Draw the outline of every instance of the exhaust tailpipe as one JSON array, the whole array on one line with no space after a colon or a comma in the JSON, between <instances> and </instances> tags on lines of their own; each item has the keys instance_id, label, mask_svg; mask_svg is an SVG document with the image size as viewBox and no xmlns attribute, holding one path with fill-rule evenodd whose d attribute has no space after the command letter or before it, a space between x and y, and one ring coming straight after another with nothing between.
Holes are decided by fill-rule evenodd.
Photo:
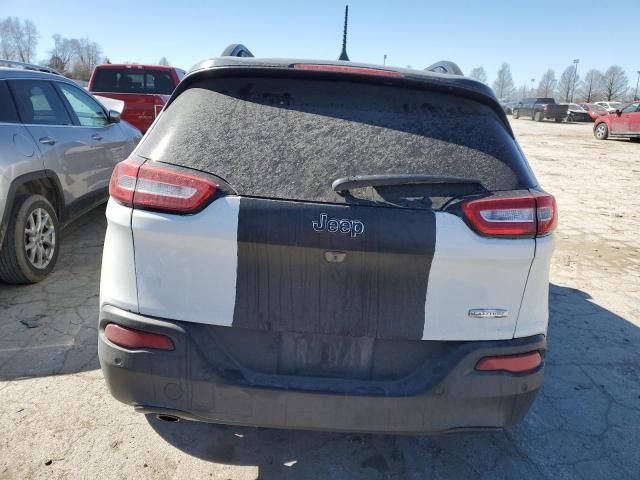
<instances>
[{"instance_id":1,"label":"exhaust tailpipe","mask_svg":"<svg viewBox=\"0 0 640 480\"><path fill-rule=\"evenodd\" d=\"M167 414L157 414L156 417L159 420L170 423L176 423L180 421L179 417Z\"/></svg>"}]
</instances>

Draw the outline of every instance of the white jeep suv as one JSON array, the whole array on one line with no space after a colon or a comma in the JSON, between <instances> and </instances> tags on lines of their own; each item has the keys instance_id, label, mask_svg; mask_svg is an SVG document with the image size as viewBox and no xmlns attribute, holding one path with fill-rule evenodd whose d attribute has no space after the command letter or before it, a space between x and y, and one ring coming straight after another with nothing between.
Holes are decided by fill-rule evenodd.
<instances>
[{"instance_id":1,"label":"white jeep suv","mask_svg":"<svg viewBox=\"0 0 640 480\"><path fill-rule=\"evenodd\" d=\"M185 78L129 160L119 164L111 179L100 297L99 358L112 395L142 412L170 420L184 419L231 424L290 428L403 433L505 427L524 417L543 382L548 314L548 275L557 215L554 198L541 190L491 89L463 76L350 63L223 57L198 64Z\"/></svg>"}]
</instances>

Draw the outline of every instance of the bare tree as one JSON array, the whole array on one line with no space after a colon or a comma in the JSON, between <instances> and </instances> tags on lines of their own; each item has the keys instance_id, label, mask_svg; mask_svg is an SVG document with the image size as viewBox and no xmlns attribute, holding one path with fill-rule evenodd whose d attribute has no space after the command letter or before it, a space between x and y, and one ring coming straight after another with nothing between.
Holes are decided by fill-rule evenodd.
<instances>
[{"instance_id":1,"label":"bare tree","mask_svg":"<svg viewBox=\"0 0 640 480\"><path fill-rule=\"evenodd\" d=\"M530 93L529 87L527 83L525 83L518 89L517 96L518 100L522 100L525 98L529 97L529 93Z\"/></svg>"},{"instance_id":2,"label":"bare tree","mask_svg":"<svg viewBox=\"0 0 640 480\"><path fill-rule=\"evenodd\" d=\"M471 71L470 76L470 77L475 79L483 83L487 84L488 79L485 71L483 67L476 67Z\"/></svg>"},{"instance_id":3,"label":"bare tree","mask_svg":"<svg viewBox=\"0 0 640 480\"><path fill-rule=\"evenodd\" d=\"M565 102L569 102L571 99L571 95L574 82L575 67L573 65L565 68L557 84L556 95L558 101Z\"/></svg>"},{"instance_id":4,"label":"bare tree","mask_svg":"<svg viewBox=\"0 0 640 480\"><path fill-rule=\"evenodd\" d=\"M21 21L18 17L6 17L0 24L0 42L1 46L0 50L4 59L17 60L22 62L31 63L35 58L39 35L34 23L30 20Z\"/></svg>"},{"instance_id":5,"label":"bare tree","mask_svg":"<svg viewBox=\"0 0 640 480\"><path fill-rule=\"evenodd\" d=\"M17 60L15 45L13 39L12 33L13 25L13 21L11 17L8 17L0 21L0 57L7 60Z\"/></svg>"},{"instance_id":6,"label":"bare tree","mask_svg":"<svg viewBox=\"0 0 640 480\"><path fill-rule=\"evenodd\" d=\"M543 75L538 85L536 95L540 97L548 97L552 96L555 90L557 82L554 70L548 69Z\"/></svg>"},{"instance_id":7,"label":"bare tree","mask_svg":"<svg viewBox=\"0 0 640 480\"><path fill-rule=\"evenodd\" d=\"M169 66L171 65L167 58L164 56L158 61L158 65Z\"/></svg>"},{"instance_id":8,"label":"bare tree","mask_svg":"<svg viewBox=\"0 0 640 480\"><path fill-rule=\"evenodd\" d=\"M95 42L90 41L88 38L83 38L79 39L72 39L74 51L76 59L72 68L74 78L82 80L89 80L94 67L99 63L100 63L102 51L101 47Z\"/></svg>"},{"instance_id":9,"label":"bare tree","mask_svg":"<svg viewBox=\"0 0 640 480\"><path fill-rule=\"evenodd\" d=\"M587 103L600 100L603 98L604 82L604 75L598 69L590 69L586 74L581 88L578 93L578 98Z\"/></svg>"},{"instance_id":10,"label":"bare tree","mask_svg":"<svg viewBox=\"0 0 640 480\"><path fill-rule=\"evenodd\" d=\"M53 35L54 44L54 48L50 50L50 58L48 62L49 67L53 68L62 73L66 73L70 71L72 66L72 62L75 57L75 47L73 39L65 38L58 34Z\"/></svg>"},{"instance_id":11,"label":"bare tree","mask_svg":"<svg viewBox=\"0 0 640 480\"><path fill-rule=\"evenodd\" d=\"M621 100L626 95L628 88L628 79L622 68L616 65L613 65L607 69L604 75L603 92L604 96L607 101L616 100Z\"/></svg>"},{"instance_id":12,"label":"bare tree","mask_svg":"<svg viewBox=\"0 0 640 480\"><path fill-rule=\"evenodd\" d=\"M515 90L509 64L505 62L501 66L497 73L497 77L493 84L493 88L498 98L507 98L513 95Z\"/></svg>"}]
</instances>

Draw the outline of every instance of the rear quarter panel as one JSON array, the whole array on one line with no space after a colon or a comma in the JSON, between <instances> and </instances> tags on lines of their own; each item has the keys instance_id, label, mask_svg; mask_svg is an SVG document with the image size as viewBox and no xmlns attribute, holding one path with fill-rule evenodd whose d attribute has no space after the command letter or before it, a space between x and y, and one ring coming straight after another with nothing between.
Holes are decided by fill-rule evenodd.
<instances>
[{"instance_id":1,"label":"rear quarter panel","mask_svg":"<svg viewBox=\"0 0 640 480\"><path fill-rule=\"evenodd\" d=\"M514 335L521 301L534 253L535 239L499 239L485 238L476 234L458 217L449 213L437 212L436 217L436 249L429 276L425 311L424 340L463 340L510 339ZM489 309L505 309L509 313L505 318L481 319L469 317L469 310L474 308Z\"/></svg>"}]
</instances>

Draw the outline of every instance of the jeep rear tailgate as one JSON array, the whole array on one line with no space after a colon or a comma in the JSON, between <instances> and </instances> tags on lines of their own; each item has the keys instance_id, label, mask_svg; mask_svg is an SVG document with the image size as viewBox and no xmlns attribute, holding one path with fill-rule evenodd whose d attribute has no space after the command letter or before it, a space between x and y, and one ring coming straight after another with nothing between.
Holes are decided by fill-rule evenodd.
<instances>
[{"instance_id":1,"label":"jeep rear tailgate","mask_svg":"<svg viewBox=\"0 0 640 480\"><path fill-rule=\"evenodd\" d=\"M198 81L173 100L135 153L151 161L169 163L214 174L228 193L198 213L187 217L134 209L132 217L140 314L261 331L359 338L463 340L512 338L535 247L535 239L481 238L457 214L442 209L452 197L531 189L536 183L510 133L489 105L442 92L360 83L249 77ZM473 178L477 184L419 185L358 189L340 196L330 186L339 177L391 173ZM473 309L501 309L507 313L500 318L480 318L469 315Z\"/></svg>"}]
</instances>

